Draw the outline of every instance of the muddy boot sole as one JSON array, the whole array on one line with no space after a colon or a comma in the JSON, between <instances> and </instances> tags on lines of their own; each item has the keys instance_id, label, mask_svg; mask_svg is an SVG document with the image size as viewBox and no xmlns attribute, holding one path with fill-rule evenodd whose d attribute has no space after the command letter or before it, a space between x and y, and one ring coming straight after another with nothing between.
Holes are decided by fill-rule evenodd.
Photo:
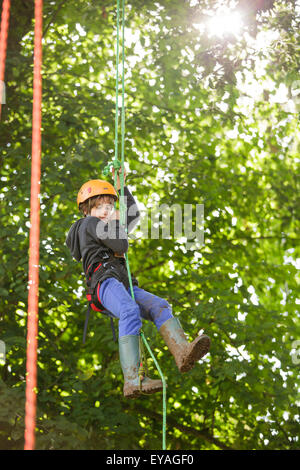
<instances>
[{"instance_id":1,"label":"muddy boot sole","mask_svg":"<svg viewBox=\"0 0 300 470\"><path fill-rule=\"evenodd\" d=\"M202 335L198 337L190 344L188 350L186 354L183 358L180 365L178 367L180 372L187 372L192 369L196 362L208 353L210 346L210 342L211 344L210 338L206 335Z\"/></svg>"},{"instance_id":2,"label":"muddy boot sole","mask_svg":"<svg viewBox=\"0 0 300 470\"><path fill-rule=\"evenodd\" d=\"M163 387L162 381L160 380L153 380L149 379L147 380L143 380L142 383L142 389L141 391L138 384L138 386L136 385L126 384L123 389L123 393L124 397L129 398L135 398L141 395L142 394L152 394L157 392L162 391Z\"/></svg>"},{"instance_id":3,"label":"muddy boot sole","mask_svg":"<svg viewBox=\"0 0 300 470\"><path fill-rule=\"evenodd\" d=\"M123 394L125 398L137 398L140 394L140 390L136 386L126 385L128 386L124 386L123 390Z\"/></svg>"},{"instance_id":4,"label":"muddy boot sole","mask_svg":"<svg viewBox=\"0 0 300 470\"><path fill-rule=\"evenodd\" d=\"M144 383L144 381L142 381L142 393L148 394L152 394L163 390L163 384L161 380L151 380L147 383Z\"/></svg>"}]
</instances>

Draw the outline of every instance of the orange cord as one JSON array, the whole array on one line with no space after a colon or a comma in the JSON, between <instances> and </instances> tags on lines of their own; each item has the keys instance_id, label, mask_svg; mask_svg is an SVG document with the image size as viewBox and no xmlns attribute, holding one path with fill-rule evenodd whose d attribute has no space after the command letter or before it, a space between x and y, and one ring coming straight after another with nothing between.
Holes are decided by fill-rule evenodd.
<instances>
[{"instance_id":1,"label":"orange cord","mask_svg":"<svg viewBox=\"0 0 300 470\"><path fill-rule=\"evenodd\" d=\"M10 0L3 0L2 9L1 23L0 42L0 119L1 121L2 102L2 98L4 91L2 87L4 87L5 67L6 58L7 40L8 34L9 20Z\"/></svg>"},{"instance_id":2,"label":"orange cord","mask_svg":"<svg viewBox=\"0 0 300 470\"><path fill-rule=\"evenodd\" d=\"M39 198L40 190L41 164L41 121L42 83L41 69L42 65L42 10L43 4L42 0L35 0L35 25L34 48L34 68L33 91L33 109L32 142L31 183L30 212L29 260L29 281L28 304L27 337L26 385L25 424L25 450L33 450L35 446L36 404L37 388L37 347L38 325L38 299L39 277L39 254L40 232L40 202Z\"/></svg>"}]
</instances>

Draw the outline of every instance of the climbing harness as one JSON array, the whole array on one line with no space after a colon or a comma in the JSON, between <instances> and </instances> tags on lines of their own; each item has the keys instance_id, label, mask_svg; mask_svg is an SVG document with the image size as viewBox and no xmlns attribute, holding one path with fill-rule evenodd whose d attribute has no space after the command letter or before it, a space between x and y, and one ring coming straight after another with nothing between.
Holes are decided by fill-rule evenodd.
<instances>
[{"instance_id":1,"label":"climbing harness","mask_svg":"<svg viewBox=\"0 0 300 470\"><path fill-rule=\"evenodd\" d=\"M114 342L116 342L116 335L113 321L114 315L103 306L100 297L100 286L101 282L112 275L125 285L126 289L130 286L125 267L125 260L123 254L113 253L110 249L104 250L101 247L99 255L101 262L97 262L92 265L88 266L86 273L87 292L86 297L88 301L88 308L84 325L83 342L85 344L88 323L91 310L107 315L110 319ZM137 283L137 282L134 278L134 282Z\"/></svg>"},{"instance_id":2,"label":"climbing harness","mask_svg":"<svg viewBox=\"0 0 300 470\"><path fill-rule=\"evenodd\" d=\"M105 175L109 174L111 166L115 169L115 179L114 184L117 185L117 175L120 168L121 168L120 187L121 185L120 210L120 222L124 227L127 233L127 228L125 224L124 183L124 166L125 128L125 106L124 102L125 92L124 78L125 48L125 0L122 0L122 99L121 122L121 163L118 159L118 98L119 76L118 67L119 69L119 46L120 40L119 36L120 8L120 0L117 0L117 33L116 68L116 100L115 123L115 157L113 161L108 163L104 169L104 173ZM140 391L142 388L142 382L144 374L147 369L147 365L143 347L143 343L145 344L147 349L150 354L159 373L163 384L163 416L162 449L166 450L166 382L162 372L156 359L152 352L143 332L141 330L139 339L140 349L140 355L141 361L139 373L139 383ZM129 282L132 299L135 299L132 280L128 258L128 254L125 252L125 258Z\"/></svg>"}]
</instances>

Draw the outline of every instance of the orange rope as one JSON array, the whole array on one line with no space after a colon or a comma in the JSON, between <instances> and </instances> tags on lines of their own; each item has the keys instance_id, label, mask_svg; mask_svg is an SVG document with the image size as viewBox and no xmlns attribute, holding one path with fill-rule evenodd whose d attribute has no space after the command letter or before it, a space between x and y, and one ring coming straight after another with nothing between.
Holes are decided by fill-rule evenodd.
<instances>
[{"instance_id":1,"label":"orange rope","mask_svg":"<svg viewBox=\"0 0 300 470\"><path fill-rule=\"evenodd\" d=\"M4 93L4 86L5 68L7 41L8 32L9 20L10 0L3 0L2 9L1 23L0 42L0 121L1 119L2 101L2 97Z\"/></svg>"},{"instance_id":2,"label":"orange rope","mask_svg":"<svg viewBox=\"0 0 300 470\"><path fill-rule=\"evenodd\" d=\"M42 10L43 4L42 0L35 0L35 25L34 48L34 68L33 91L33 110L32 143L31 184L30 215L29 259L29 281L28 304L27 337L26 386L25 425L25 450L33 450L35 446L36 401L37 387L37 347L38 325L38 299L39 277L39 249L40 227L40 203L39 199L40 189L41 165L41 117L42 83L41 71L42 61Z\"/></svg>"}]
</instances>

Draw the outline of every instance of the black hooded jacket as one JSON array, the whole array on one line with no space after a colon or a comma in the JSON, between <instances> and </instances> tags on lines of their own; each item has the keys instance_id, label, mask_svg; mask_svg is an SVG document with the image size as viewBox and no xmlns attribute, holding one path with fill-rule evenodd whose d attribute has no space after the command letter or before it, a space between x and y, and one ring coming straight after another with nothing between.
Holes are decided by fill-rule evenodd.
<instances>
[{"instance_id":1,"label":"black hooded jacket","mask_svg":"<svg viewBox=\"0 0 300 470\"><path fill-rule=\"evenodd\" d=\"M106 223L96 217L91 216L87 216L76 221L71 227L67 236L66 243L71 252L72 256L78 261L82 260L83 268L86 275L90 274L99 263L102 263L101 270L100 282L109 277L114 277L122 282L128 287L128 280L127 271L124 258L114 256L115 253L120 254L126 253L128 249L128 238L125 230L118 219ZM133 230L140 217L137 205L127 186L124 189L125 202L127 207L125 223L129 234ZM136 279L133 277L133 284L138 284ZM111 256L107 263L107 255Z\"/></svg>"}]
</instances>

